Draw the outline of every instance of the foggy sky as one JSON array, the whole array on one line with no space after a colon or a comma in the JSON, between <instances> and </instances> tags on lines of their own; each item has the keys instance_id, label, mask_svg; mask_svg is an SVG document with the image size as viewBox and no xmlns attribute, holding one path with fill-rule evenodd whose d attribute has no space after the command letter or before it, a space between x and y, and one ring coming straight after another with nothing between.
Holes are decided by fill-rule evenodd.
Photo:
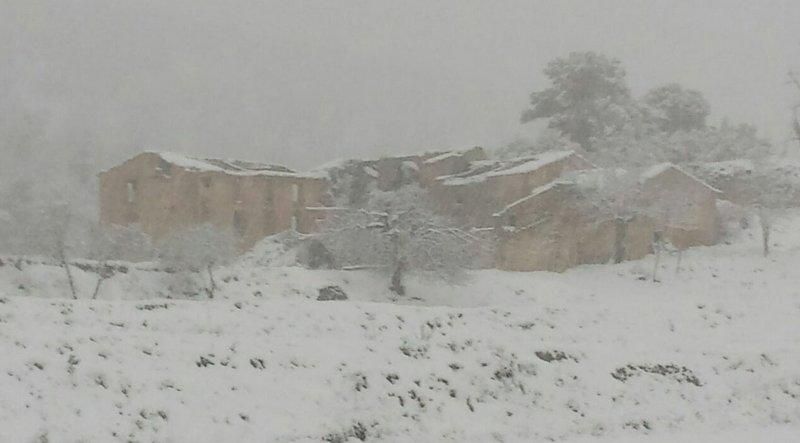
<instances>
[{"instance_id":1,"label":"foggy sky","mask_svg":"<svg viewBox=\"0 0 800 443\"><path fill-rule=\"evenodd\" d=\"M703 92L712 105L712 124L727 116L734 122L752 122L778 146L789 138L788 109L793 92L786 83L786 71L800 68L800 2L794 1L440 1L364 1L52 0L0 0L0 112L13 113L20 106L47 114L49 143L88 149L102 163L116 162L144 147L205 155L276 162L303 169L335 158L475 146L497 146L536 129L519 124L519 114L526 106L529 92L547 86L541 72L547 61L572 51L596 50L623 60L633 92L638 96L651 87L674 81Z\"/></svg>"}]
</instances>

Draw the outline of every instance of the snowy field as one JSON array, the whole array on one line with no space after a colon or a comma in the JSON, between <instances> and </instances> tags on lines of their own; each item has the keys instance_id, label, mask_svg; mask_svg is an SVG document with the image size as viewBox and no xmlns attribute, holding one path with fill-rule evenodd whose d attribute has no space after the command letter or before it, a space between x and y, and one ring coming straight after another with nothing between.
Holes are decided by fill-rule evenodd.
<instances>
[{"instance_id":1,"label":"snowy field","mask_svg":"<svg viewBox=\"0 0 800 443\"><path fill-rule=\"evenodd\" d=\"M772 256L764 258L754 229L732 244L686 251L678 273L674 256L662 257L657 282L651 281L653 257L618 265L584 266L562 274L477 271L461 287L426 281L410 281L407 297L392 302L385 279L365 272L309 271L294 267L265 267L253 256L218 272L219 288L215 300L176 300L164 289L171 275L129 264L102 285L98 300L90 300L97 279L93 272L75 269L80 301L69 298L61 268L3 259L0 274L0 442L367 442L514 442L559 441L588 443L627 442L800 442L800 217L792 217L776 223ZM327 285L338 285L350 296L348 301L316 301L319 288Z\"/></svg>"}]
</instances>

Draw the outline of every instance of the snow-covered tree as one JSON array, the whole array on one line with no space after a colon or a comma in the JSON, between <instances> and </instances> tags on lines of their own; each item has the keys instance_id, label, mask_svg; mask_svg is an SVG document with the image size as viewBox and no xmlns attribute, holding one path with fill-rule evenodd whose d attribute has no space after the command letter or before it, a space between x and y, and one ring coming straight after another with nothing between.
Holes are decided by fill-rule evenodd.
<instances>
[{"instance_id":1,"label":"snow-covered tree","mask_svg":"<svg viewBox=\"0 0 800 443\"><path fill-rule=\"evenodd\" d=\"M6 228L12 241L9 246L13 254L37 255L55 260L65 271L70 292L73 298L78 299L77 291L70 266L70 259L76 251L80 250L81 241L71 228L75 226L73 222L75 215L70 206L66 204L52 204L47 206L27 206L23 209L13 214L15 220Z\"/></svg>"},{"instance_id":2,"label":"snow-covered tree","mask_svg":"<svg viewBox=\"0 0 800 443\"><path fill-rule=\"evenodd\" d=\"M762 249L765 256L769 255L770 249L770 237L774 221L785 209L796 206L796 197L798 193L796 178L781 174L779 170L764 163L757 163L750 173L737 177L727 191L731 195L735 197L737 203L744 205L757 215L761 227L762 241Z\"/></svg>"},{"instance_id":3,"label":"snow-covered tree","mask_svg":"<svg viewBox=\"0 0 800 443\"><path fill-rule=\"evenodd\" d=\"M557 129L588 152L594 150L593 139L605 137L628 124L637 111L625 78L626 74L620 61L594 52L574 52L565 57L550 61L543 71L551 84L548 88L530 94L531 107L522 113L521 122L524 123L540 119L547 119L548 127Z\"/></svg>"},{"instance_id":4,"label":"snow-covered tree","mask_svg":"<svg viewBox=\"0 0 800 443\"><path fill-rule=\"evenodd\" d=\"M407 186L392 192L375 191L364 208L341 211L330 218L319 237L341 267L368 267L389 274L391 279L390 290L399 295L405 294L404 278L407 273L416 273L429 277L455 281L461 274L462 270L477 266L490 255L488 242L475 233L459 228L446 218L434 213L425 192L414 186Z\"/></svg>"},{"instance_id":5,"label":"snow-covered tree","mask_svg":"<svg viewBox=\"0 0 800 443\"><path fill-rule=\"evenodd\" d=\"M227 264L235 257L237 252L235 235L230 231L218 228L210 224L205 224L185 229L175 233L164 240L159 246L159 259L163 266L175 273L189 287L184 287L184 292L192 289L193 279L193 274L207 272L209 282L204 289L210 298L214 297L217 286L213 271L215 267Z\"/></svg>"},{"instance_id":6,"label":"snow-covered tree","mask_svg":"<svg viewBox=\"0 0 800 443\"><path fill-rule=\"evenodd\" d=\"M87 245L88 253L87 258L100 261L107 261L116 260L132 262L139 262L154 259L155 252L151 238L141 230L138 225L96 225L91 228L89 244Z\"/></svg>"},{"instance_id":7,"label":"snow-covered tree","mask_svg":"<svg viewBox=\"0 0 800 443\"><path fill-rule=\"evenodd\" d=\"M614 263L619 263L626 259L625 244L629 224L637 217L652 215L649 206L640 199L640 191L639 174L619 168L608 168L586 171L579 171L567 174L566 178L571 179L577 184L578 188L584 196L588 197L600 214L608 214L613 218L615 227L615 239L612 259Z\"/></svg>"},{"instance_id":8,"label":"snow-covered tree","mask_svg":"<svg viewBox=\"0 0 800 443\"><path fill-rule=\"evenodd\" d=\"M130 226L112 225L107 226L95 225L90 230L87 245L87 258L97 261L97 268L98 279L92 296L95 300L98 296L102 283L113 275L112 268L108 266L108 261L119 260L134 262L148 260L154 258L154 249L150 237L144 233L135 225Z\"/></svg>"},{"instance_id":9,"label":"snow-covered tree","mask_svg":"<svg viewBox=\"0 0 800 443\"><path fill-rule=\"evenodd\" d=\"M541 119L546 120L548 129L537 142L519 141L498 150L498 156L533 153L547 147L564 149L564 138L581 146L585 155L598 165L609 166L639 167L666 161L681 164L705 161L717 161L744 158L758 158L770 153L771 148L768 142L757 135L755 127L746 124L732 125L725 121L718 127L708 126L706 121L710 111L710 105L700 92L672 83L654 88L639 100L633 99L625 80L625 72L619 61L593 52L577 52L550 62L544 70L550 84L548 88L532 93L530 97L531 107L522 113L522 123ZM796 123L796 130L800 132L800 123ZM799 89L800 82L792 75Z\"/></svg>"},{"instance_id":10,"label":"snow-covered tree","mask_svg":"<svg viewBox=\"0 0 800 443\"><path fill-rule=\"evenodd\" d=\"M671 83L650 90L642 99L647 113L647 118L653 122L660 131L670 134L680 131L688 131L706 128L706 119L710 111L710 105L699 91L683 88L680 84Z\"/></svg>"},{"instance_id":11,"label":"snow-covered tree","mask_svg":"<svg viewBox=\"0 0 800 443\"><path fill-rule=\"evenodd\" d=\"M756 159L768 156L772 152L770 142L758 136L756 127L747 124L731 125L726 120L718 127L710 127L688 131L681 130L671 133L658 131L643 134L630 130L623 130L604 138L595 140L596 151L587 154L590 160L601 166L621 166L629 168L642 167L662 162L669 162L677 164L689 164L701 162L712 162L739 159Z\"/></svg>"},{"instance_id":12,"label":"snow-covered tree","mask_svg":"<svg viewBox=\"0 0 800 443\"><path fill-rule=\"evenodd\" d=\"M667 161L669 146L669 142L663 133L643 135L629 126L621 130L602 138L594 139L595 151L587 154L587 158L598 166L615 168L620 167L633 169Z\"/></svg>"}]
</instances>

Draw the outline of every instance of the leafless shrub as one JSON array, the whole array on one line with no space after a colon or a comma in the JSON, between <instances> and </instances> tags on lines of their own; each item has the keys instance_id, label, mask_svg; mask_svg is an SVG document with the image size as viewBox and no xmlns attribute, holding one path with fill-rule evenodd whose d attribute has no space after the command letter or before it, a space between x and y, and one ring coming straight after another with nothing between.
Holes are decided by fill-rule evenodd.
<instances>
[{"instance_id":1,"label":"leafless shrub","mask_svg":"<svg viewBox=\"0 0 800 443\"><path fill-rule=\"evenodd\" d=\"M220 229L209 224L204 224L177 232L163 241L159 248L159 259L163 266L174 270L173 278L181 280L184 292L192 291L194 284L194 274L206 272L209 280L204 289L210 299L214 297L217 286L213 271L215 267L229 263L237 253L235 235L228 230Z\"/></svg>"}]
</instances>

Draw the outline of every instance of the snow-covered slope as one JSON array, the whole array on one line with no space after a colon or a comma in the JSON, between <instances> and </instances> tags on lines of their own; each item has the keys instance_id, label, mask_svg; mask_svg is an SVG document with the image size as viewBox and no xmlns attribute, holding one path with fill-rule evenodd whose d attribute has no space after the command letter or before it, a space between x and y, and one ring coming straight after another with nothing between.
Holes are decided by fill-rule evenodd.
<instances>
[{"instance_id":1,"label":"snow-covered slope","mask_svg":"<svg viewBox=\"0 0 800 443\"><path fill-rule=\"evenodd\" d=\"M430 442L623 441L796 441L800 424L800 240L797 217L776 226L774 256L761 258L757 239L746 234L735 244L686 251L677 274L675 257L662 258L657 283L650 280L654 258L612 266L586 266L561 274L476 271L463 286L412 280L407 298L392 302L382 277L360 272L310 271L292 267L260 267L252 257L219 272L220 287L214 300L171 300L166 289L172 276L146 265L131 266L106 281L97 300L70 300L64 289L62 270L51 265L3 262L0 279L0 441L283 442L342 441ZM75 270L80 297L90 297L97 278L89 268ZM315 301L319 287L338 284L351 300L328 302Z\"/></svg>"}]
</instances>

